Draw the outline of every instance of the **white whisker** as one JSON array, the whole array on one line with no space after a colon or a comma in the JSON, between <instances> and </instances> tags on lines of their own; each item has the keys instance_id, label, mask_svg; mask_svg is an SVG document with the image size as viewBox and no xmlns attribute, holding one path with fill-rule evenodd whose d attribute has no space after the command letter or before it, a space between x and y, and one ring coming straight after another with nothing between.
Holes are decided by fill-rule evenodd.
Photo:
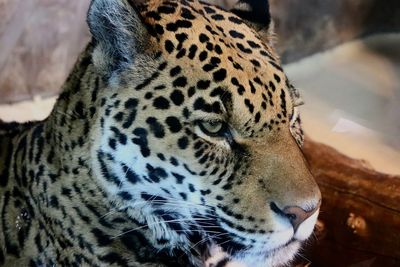
<instances>
[{"instance_id":1,"label":"white whisker","mask_svg":"<svg viewBox=\"0 0 400 267\"><path fill-rule=\"evenodd\" d=\"M152 226L166 223L179 222L193 222L193 219L176 219L174 220L168 220L164 221L156 222L141 226L134 228L117 235L111 238L114 239L120 237L125 234L135 231ZM207 221L207 220L211 220L209 219L201 219ZM200 221L199 219L198 221Z\"/></svg>"}]
</instances>

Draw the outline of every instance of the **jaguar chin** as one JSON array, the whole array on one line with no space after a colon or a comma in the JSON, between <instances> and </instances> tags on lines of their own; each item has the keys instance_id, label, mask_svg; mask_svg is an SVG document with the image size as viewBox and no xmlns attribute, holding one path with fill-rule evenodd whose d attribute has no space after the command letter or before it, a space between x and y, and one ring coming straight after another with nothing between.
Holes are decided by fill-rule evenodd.
<instances>
[{"instance_id":1,"label":"jaguar chin","mask_svg":"<svg viewBox=\"0 0 400 267\"><path fill-rule=\"evenodd\" d=\"M290 226L285 230L278 232L269 233L261 237L256 236L248 242L245 242L251 237L249 236L238 238L237 233L225 238L217 239L207 247L208 250L205 259L205 266L209 267L217 266L242 267L257 267L280 266L290 266L291 261L296 257L302 245L312 234L318 215L318 210L308 218L295 230ZM232 240L241 239L241 243Z\"/></svg>"}]
</instances>

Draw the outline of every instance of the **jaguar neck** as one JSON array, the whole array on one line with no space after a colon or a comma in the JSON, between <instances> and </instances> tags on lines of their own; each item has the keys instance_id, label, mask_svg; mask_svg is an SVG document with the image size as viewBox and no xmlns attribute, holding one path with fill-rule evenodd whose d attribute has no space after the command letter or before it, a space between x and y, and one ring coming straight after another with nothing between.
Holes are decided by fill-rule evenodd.
<instances>
[{"instance_id":1,"label":"jaguar neck","mask_svg":"<svg viewBox=\"0 0 400 267\"><path fill-rule=\"evenodd\" d=\"M93 177L90 154L92 144L91 135L92 128L99 116L98 111L96 107L100 106L99 102L101 101L99 93L105 85L93 66L92 57L93 46L91 42L81 54L72 71L63 86L62 92L57 101L52 112L44 124L45 129L44 133L47 149L47 153L42 160L47 160L47 167L51 175L55 179L60 179L59 183L60 185L56 192L50 192L57 196L61 195L60 201L68 202L68 205L79 205L83 201L87 204L102 208L101 203L97 200L106 198L102 195L103 190L98 187L95 177ZM79 197L83 191L87 192L87 198L81 200Z\"/></svg>"},{"instance_id":2,"label":"jaguar neck","mask_svg":"<svg viewBox=\"0 0 400 267\"><path fill-rule=\"evenodd\" d=\"M100 78L94 69L92 61L92 53L93 47L90 43L81 54L72 71L68 77L62 88L62 92L59 97L52 112L47 121L48 127L52 129L53 137L52 144L56 147L61 155L72 155L77 148L85 148L89 143L90 126L95 119L97 102L99 101L98 97L99 87L103 86Z\"/></svg>"},{"instance_id":3,"label":"jaguar neck","mask_svg":"<svg viewBox=\"0 0 400 267\"><path fill-rule=\"evenodd\" d=\"M102 190L97 186L96 179L93 177L89 152L91 145L90 134L91 128L97 117L96 108L98 99L97 94L102 83L95 71L91 59L92 45L89 44L78 60L63 87L60 95L49 117L44 121L32 123L25 127L20 126L21 130L11 138L7 139L9 146L7 154L12 155L8 169L3 173L7 173L11 187L17 188L32 202L25 205L32 207L30 212L50 217L55 216L51 210L67 207L80 206L84 201L89 207L95 206L98 213L106 213L110 211L106 203L102 204L99 200L106 199ZM62 217L77 215L70 209L61 210ZM78 199L83 191L87 192L85 199Z\"/></svg>"}]
</instances>

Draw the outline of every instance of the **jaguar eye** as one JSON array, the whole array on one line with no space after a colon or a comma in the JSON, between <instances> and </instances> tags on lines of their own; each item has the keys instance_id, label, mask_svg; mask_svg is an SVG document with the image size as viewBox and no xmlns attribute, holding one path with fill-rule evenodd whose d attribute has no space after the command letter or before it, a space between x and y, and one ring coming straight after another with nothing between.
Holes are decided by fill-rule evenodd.
<instances>
[{"instance_id":1,"label":"jaguar eye","mask_svg":"<svg viewBox=\"0 0 400 267\"><path fill-rule=\"evenodd\" d=\"M221 121L199 121L198 123L200 130L207 135L214 137L224 137L228 129L227 124Z\"/></svg>"}]
</instances>

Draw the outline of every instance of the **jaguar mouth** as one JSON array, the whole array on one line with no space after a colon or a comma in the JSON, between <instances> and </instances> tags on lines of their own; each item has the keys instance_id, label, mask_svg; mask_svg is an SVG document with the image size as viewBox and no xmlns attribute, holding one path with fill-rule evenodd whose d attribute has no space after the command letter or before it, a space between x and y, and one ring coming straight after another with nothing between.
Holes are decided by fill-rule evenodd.
<instances>
[{"instance_id":1,"label":"jaguar mouth","mask_svg":"<svg viewBox=\"0 0 400 267\"><path fill-rule=\"evenodd\" d=\"M212 224L210 222L199 225L197 230L201 229L202 234L195 236L191 239L191 243L196 247L197 254L202 266L219 266L217 263L222 260L227 260L237 264L232 266L260 267L271 266L280 266L284 265L295 257L301 245L302 241L298 239L293 235L286 243L281 244L277 244L273 247L268 243L269 237L263 236L259 236L260 240L253 240L239 236L235 233L224 228L218 224L218 220L214 220Z\"/></svg>"},{"instance_id":2,"label":"jaguar mouth","mask_svg":"<svg viewBox=\"0 0 400 267\"><path fill-rule=\"evenodd\" d=\"M215 245L209 248L210 253L204 258L202 266L208 267L215 266L223 266L252 267L281 266L286 266L295 256L298 250L300 245L300 241L295 240L291 240L291 241L279 247L272 250L257 251L251 250L242 251L240 250L235 252L233 251L227 251ZM229 262L229 265L226 264Z\"/></svg>"},{"instance_id":3,"label":"jaguar mouth","mask_svg":"<svg viewBox=\"0 0 400 267\"><path fill-rule=\"evenodd\" d=\"M301 243L293 234L286 233L283 239L279 238L282 232L268 233L258 235L254 234L248 235L244 232L232 230L225 225L225 220L217 215L214 210L209 210L205 214L193 212L190 217L190 223L183 221L181 226L180 219L182 215L172 213L163 209L164 200L160 200L161 203L155 203L158 201L153 201L153 206L156 206L155 214L160 217L171 230L180 233L185 232L186 245L182 247L176 245L174 255L186 255L189 257L183 262L191 262L193 265L187 264L187 266L205 266L203 263L216 256L215 249L229 259L236 259L241 262L245 262L245 266L276 266L276 264L259 265L249 264L257 259L260 262L275 262L275 258L287 259L289 255L294 255ZM183 260L184 256L179 259Z\"/></svg>"},{"instance_id":4,"label":"jaguar mouth","mask_svg":"<svg viewBox=\"0 0 400 267\"><path fill-rule=\"evenodd\" d=\"M285 243L274 248L266 248L256 242L250 245L246 245L237 240L243 240L245 239L223 228L216 223L212 225L208 223L207 225L202 225L200 226L204 234L202 235L193 235L190 242L195 245L204 262L215 256L216 250L220 253L224 253L228 258L243 258L266 259L271 258L278 254L290 249L293 245L298 245L302 242L293 237Z\"/></svg>"}]
</instances>

